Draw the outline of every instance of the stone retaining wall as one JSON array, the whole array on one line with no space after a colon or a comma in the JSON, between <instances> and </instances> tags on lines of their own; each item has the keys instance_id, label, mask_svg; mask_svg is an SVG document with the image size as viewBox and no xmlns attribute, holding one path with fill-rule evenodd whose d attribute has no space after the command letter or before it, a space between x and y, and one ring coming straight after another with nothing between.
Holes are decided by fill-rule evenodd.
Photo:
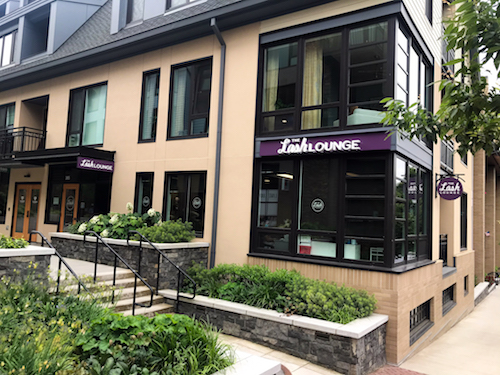
<instances>
[{"instance_id":1,"label":"stone retaining wall","mask_svg":"<svg viewBox=\"0 0 500 375\"><path fill-rule=\"evenodd\" d=\"M86 237L87 242L83 242L83 236L57 232L59 233L50 233L52 244L63 257L93 262L95 261L96 239L90 236ZM154 244L167 255L170 260L182 269L185 270L195 263L200 264L206 268L208 264L208 243L189 242L191 243L165 244ZM143 243L143 247L140 268L140 275L145 278L151 286L156 287L158 264L158 252L150 247L147 243ZM105 241L132 267L138 271L138 267L140 250L138 241L130 241L128 246L126 240L105 239ZM177 287L177 271L166 259L160 259L160 289ZM113 266L115 259L114 254L106 247L101 242L98 246L98 263ZM118 260L116 266L125 268L124 264Z\"/></svg>"},{"instance_id":2,"label":"stone retaining wall","mask_svg":"<svg viewBox=\"0 0 500 375\"><path fill-rule=\"evenodd\" d=\"M357 320L346 325L339 324L301 316L289 316L272 311L250 307L242 304L208 298L203 296L197 296L194 301L182 297L179 306L179 312L210 323L226 334L238 337L282 351L344 374L355 375L367 374L374 371L386 363L386 334L387 316L375 314L367 318ZM174 291L162 291L160 293L173 303Z\"/></svg>"},{"instance_id":3,"label":"stone retaining wall","mask_svg":"<svg viewBox=\"0 0 500 375\"><path fill-rule=\"evenodd\" d=\"M47 280L47 274L50 263L50 258L54 253L54 251L45 247L33 246L31 245L23 249L0 249L0 277L5 276L21 280L25 279L28 275L32 275L43 280Z\"/></svg>"}]
</instances>

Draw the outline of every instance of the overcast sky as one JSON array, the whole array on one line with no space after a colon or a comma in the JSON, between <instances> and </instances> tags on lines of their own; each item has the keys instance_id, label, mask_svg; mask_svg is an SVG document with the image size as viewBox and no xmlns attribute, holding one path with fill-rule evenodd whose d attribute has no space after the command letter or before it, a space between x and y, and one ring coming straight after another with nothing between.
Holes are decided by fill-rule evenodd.
<instances>
[{"instance_id":1,"label":"overcast sky","mask_svg":"<svg viewBox=\"0 0 500 375\"><path fill-rule=\"evenodd\" d=\"M488 77L489 86L491 87L495 87L500 90L500 79L497 78L498 75L496 73L497 71L492 60L491 59L489 63L484 69L482 74L487 77Z\"/></svg>"}]
</instances>

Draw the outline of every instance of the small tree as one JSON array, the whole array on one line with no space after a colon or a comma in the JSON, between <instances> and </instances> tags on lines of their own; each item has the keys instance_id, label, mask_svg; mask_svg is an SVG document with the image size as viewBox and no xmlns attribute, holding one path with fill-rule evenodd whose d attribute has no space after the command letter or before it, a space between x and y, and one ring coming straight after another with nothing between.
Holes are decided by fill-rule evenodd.
<instances>
[{"instance_id":1,"label":"small tree","mask_svg":"<svg viewBox=\"0 0 500 375\"><path fill-rule=\"evenodd\" d=\"M481 71L489 61L493 61L497 71L500 66L500 0L457 0L452 3L458 7L454 17L445 21L446 27L444 37L448 45L448 50L462 50L462 57L448 62L447 66L462 64L456 73L460 80L452 79L439 81L440 90L444 90L444 95L439 109L436 114L429 112L417 102L406 108L403 102L390 98L382 100L387 110L385 117L381 122L386 126L392 126L397 131L410 138L417 137L426 137L434 142L440 139L455 139L458 143L458 153L463 156L469 151L474 154L483 149L488 156L500 148L500 91L495 88L488 89L488 83L485 77L480 76Z\"/></svg>"}]
</instances>

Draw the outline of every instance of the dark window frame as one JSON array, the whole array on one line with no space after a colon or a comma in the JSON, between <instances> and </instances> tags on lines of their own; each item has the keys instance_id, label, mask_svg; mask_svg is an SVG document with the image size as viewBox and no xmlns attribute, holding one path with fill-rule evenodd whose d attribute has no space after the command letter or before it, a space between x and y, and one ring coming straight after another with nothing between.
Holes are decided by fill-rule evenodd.
<instances>
[{"instance_id":1,"label":"dark window frame","mask_svg":"<svg viewBox=\"0 0 500 375\"><path fill-rule=\"evenodd\" d=\"M0 118L0 129L3 129L12 128L14 124L7 124L7 116L8 108L13 108L15 114L15 102L11 102L13 103L8 103L1 105L0 104L0 109L2 113L2 115Z\"/></svg>"},{"instance_id":2,"label":"dark window frame","mask_svg":"<svg viewBox=\"0 0 500 375\"><path fill-rule=\"evenodd\" d=\"M452 141L448 141L442 140L441 142L441 146L440 163L441 169L449 173L453 173L454 167L454 142Z\"/></svg>"},{"instance_id":3,"label":"dark window frame","mask_svg":"<svg viewBox=\"0 0 500 375\"><path fill-rule=\"evenodd\" d=\"M463 193L460 199L460 247L461 251L467 250L468 228L468 197L467 193Z\"/></svg>"},{"instance_id":4,"label":"dark window frame","mask_svg":"<svg viewBox=\"0 0 500 375\"><path fill-rule=\"evenodd\" d=\"M10 65L15 62L14 61L15 47L16 44L17 30L15 30L2 35L0 35L0 39L2 39L2 47L0 50L0 67L5 67ZM10 58L8 63L7 64L3 64L5 49L4 42L5 44L5 37L10 36L8 35L12 35L12 42L10 50Z\"/></svg>"},{"instance_id":5,"label":"dark window frame","mask_svg":"<svg viewBox=\"0 0 500 375\"><path fill-rule=\"evenodd\" d=\"M180 64L173 65L171 66L169 98L169 111L167 131L167 141L172 140L198 138L208 137L210 121L210 109L212 90L213 58L211 57L194 60ZM195 103L194 97L198 81L197 78L194 85L192 85L187 102L189 103L189 109L188 122L190 123L192 119L206 118L205 132L197 134L190 134L178 136L172 136L172 112L174 97L174 86L175 70L188 67L195 67L198 72L208 65L210 66L210 88L208 96L208 108L206 113L193 113L193 107ZM191 133L190 125L189 127L189 133Z\"/></svg>"},{"instance_id":6,"label":"dark window frame","mask_svg":"<svg viewBox=\"0 0 500 375\"><path fill-rule=\"evenodd\" d=\"M186 188L186 194L189 195L191 194L190 185L189 181L193 175L202 175L205 181L203 201L203 208L202 227L201 231L195 231L196 237L200 238L203 237L205 230L205 218L207 207L206 208L207 186L207 171L199 171L166 171L164 175L164 186L163 199L162 216L162 220L166 221L171 219L167 217L168 201L170 177L173 176L178 176L180 175L187 176L186 183L188 185ZM180 218L184 222L188 221L188 214L185 214L184 217ZM185 206L187 208L191 202L190 203L190 199L186 199Z\"/></svg>"},{"instance_id":7,"label":"dark window frame","mask_svg":"<svg viewBox=\"0 0 500 375\"><path fill-rule=\"evenodd\" d=\"M464 296L467 296L469 292L469 275L465 275L467 276L464 276Z\"/></svg>"},{"instance_id":8,"label":"dark window frame","mask_svg":"<svg viewBox=\"0 0 500 375\"><path fill-rule=\"evenodd\" d=\"M433 20L433 0L425 0L425 12L426 16L432 26Z\"/></svg>"},{"instance_id":9,"label":"dark window frame","mask_svg":"<svg viewBox=\"0 0 500 375\"><path fill-rule=\"evenodd\" d=\"M70 136L77 133L70 133L71 127L71 123L73 115L74 108L73 104L75 99L73 96L78 92L83 90L84 93L88 90L93 88L102 86L106 86L106 91L108 85L108 81L105 81L82 87L75 88L70 90L70 95L68 115L66 137L66 147L75 147L82 146L83 136L84 130L84 126L85 96L82 105L82 112L83 110L82 119L82 123L80 124L79 141L79 146L69 146ZM97 143L99 144L84 145L91 147L98 147L103 146L103 143ZM104 136L106 116L104 119L103 136L104 141ZM106 93L106 109L108 105L107 100L107 91Z\"/></svg>"},{"instance_id":10,"label":"dark window frame","mask_svg":"<svg viewBox=\"0 0 500 375\"><path fill-rule=\"evenodd\" d=\"M0 206L0 210L2 210L4 215L0 215L0 224L5 224L7 215L7 210L8 194L10 179L10 171L8 168L6 171L2 170L0 170L0 192L4 193L5 195L5 201L3 202L3 206Z\"/></svg>"},{"instance_id":11,"label":"dark window frame","mask_svg":"<svg viewBox=\"0 0 500 375\"><path fill-rule=\"evenodd\" d=\"M148 212L146 211L153 207L152 206L154 189L154 172L137 172L136 175L135 185L134 198L134 203L135 211L142 215ZM143 206L142 202L139 202L139 190L140 192L139 184L143 180L140 178L148 176L149 176L151 181L150 200L149 208L147 209L143 212Z\"/></svg>"},{"instance_id":12,"label":"dark window frame","mask_svg":"<svg viewBox=\"0 0 500 375\"><path fill-rule=\"evenodd\" d=\"M160 74L160 69L148 70L150 71L143 72L142 89L141 104L140 115L139 130L138 143L151 143L156 141L156 133L158 120L159 100ZM146 77L157 74L156 92L155 94L156 98L153 100L156 100L156 108L154 108L156 118L155 119L152 126L152 138L146 139L142 138L144 137L143 130L144 132L144 114L146 103Z\"/></svg>"},{"instance_id":13,"label":"dark window frame","mask_svg":"<svg viewBox=\"0 0 500 375\"><path fill-rule=\"evenodd\" d=\"M431 318L431 314L433 299L429 299L420 305L410 311L409 318L410 316L410 346L414 344L418 339L434 325Z\"/></svg>"},{"instance_id":14,"label":"dark window frame","mask_svg":"<svg viewBox=\"0 0 500 375\"><path fill-rule=\"evenodd\" d=\"M420 240L426 241L426 249L417 248L417 255L414 261L399 263L394 263L395 253L394 229L395 217L395 182L394 173L395 154L388 152L375 152L355 155L351 154L340 154L333 156L339 159L339 186L337 206L338 207L337 218L338 227L336 232L305 230L298 228L298 206L300 201L299 192L299 178L294 178L295 182L291 183L290 190L293 195L293 202L297 203L292 209L292 224L290 228L264 227L259 225L259 221L260 191L261 165L265 163L289 160L293 161L294 176L299 176L301 161L307 157L298 158L290 157L283 158L269 157L255 159L254 174L253 207L252 216L250 253L255 256L266 255L284 257L296 261L309 261L314 260L323 262L327 264L358 265L366 265L377 266L390 269L424 260L430 260L430 245L431 231L430 220L432 216L430 202L431 189L430 185L427 192L427 219L424 223L427 235L415 234L414 239L418 245ZM385 160L385 177L384 230L384 237L382 244L384 248L384 259L382 263L373 261L343 259L344 253L344 243L347 237L362 240L367 238L345 235L345 219L346 215L345 174L346 159L356 159L375 158ZM337 240L336 257L305 255L297 253L298 237L300 233L304 234L332 236ZM259 236L264 233L279 235L289 234L289 243L287 252L263 248L259 247ZM313 156L308 156L309 159L318 159L323 157ZM425 170L430 177L430 172L419 166L419 170ZM408 242L408 238L404 241Z\"/></svg>"},{"instance_id":15,"label":"dark window frame","mask_svg":"<svg viewBox=\"0 0 500 375\"><path fill-rule=\"evenodd\" d=\"M442 316L444 316L452 309L456 306L456 284L454 284L442 291Z\"/></svg>"}]
</instances>

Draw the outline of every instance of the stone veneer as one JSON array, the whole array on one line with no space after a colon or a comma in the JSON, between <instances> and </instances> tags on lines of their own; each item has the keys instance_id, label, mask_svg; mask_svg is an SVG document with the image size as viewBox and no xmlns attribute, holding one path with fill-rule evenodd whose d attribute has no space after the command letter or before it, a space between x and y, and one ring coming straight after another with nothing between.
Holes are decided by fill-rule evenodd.
<instances>
[{"instance_id":1,"label":"stone veneer","mask_svg":"<svg viewBox=\"0 0 500 375\"><path fill-rule=\"evenodd\" d=\"M28 247L21 249L0 249L0 277L5 276L23 280L29 275L33 275L37 278L47 280L48 267L50 263L50 257L55 253L51 248L29 245ZM36 264L36 269L33 265ZM32 266L30 266L31 261Z\"/></svg>"},{"instance_id":2,"label":"stone veneer","mask_svg":"<svg viewBox=\"0 0 500 375\"><path fill-rule=\"evenodd\" d=\"M387 315L373 314L369 317L357 320L345 325L307 317L294 315L289 316L273 311L251 307L243 304L209 298L204 296L196 296L194 300L180 297L179 312L210 323L226 334L238 337L282 351L344 374L355 375L367 374L386 364L385 344ZM175 290L159 291L164 297L173 302L176 294Z\"/></svg>"},{"instance_id":3,"label":"stone veneer","mask_svg":"<svg viewBox=\"0 0 500 375\"><path fill-rule=\"evenodd\" d=\"M204 242L191 242L185 243L154 244L164 252L171 261L184 270L190 267L195 263L200 264L206 268L208 264L208 252L209 244ZM87 236L85 244L81 235L57 232L50 234L52 244L62 256L91 262L95 261L96 237ZM143 242L143 251L140 270L140 275L146 279L151 286L156 287L158 264L158 252L151 248L149 244ZM139 241L130 241L127 246L127 240L105 239L106 243L112 247L130 266L137 270L139 257ZM160 281L159 288L177 288L177 270L167 261L163 257L160 261ZM115 255L106 247L101 242L98 246L98 263L112 266L114 265ZM124 264L118 259L117 266L125 268Z\"/></svg>"}]
</instances>

